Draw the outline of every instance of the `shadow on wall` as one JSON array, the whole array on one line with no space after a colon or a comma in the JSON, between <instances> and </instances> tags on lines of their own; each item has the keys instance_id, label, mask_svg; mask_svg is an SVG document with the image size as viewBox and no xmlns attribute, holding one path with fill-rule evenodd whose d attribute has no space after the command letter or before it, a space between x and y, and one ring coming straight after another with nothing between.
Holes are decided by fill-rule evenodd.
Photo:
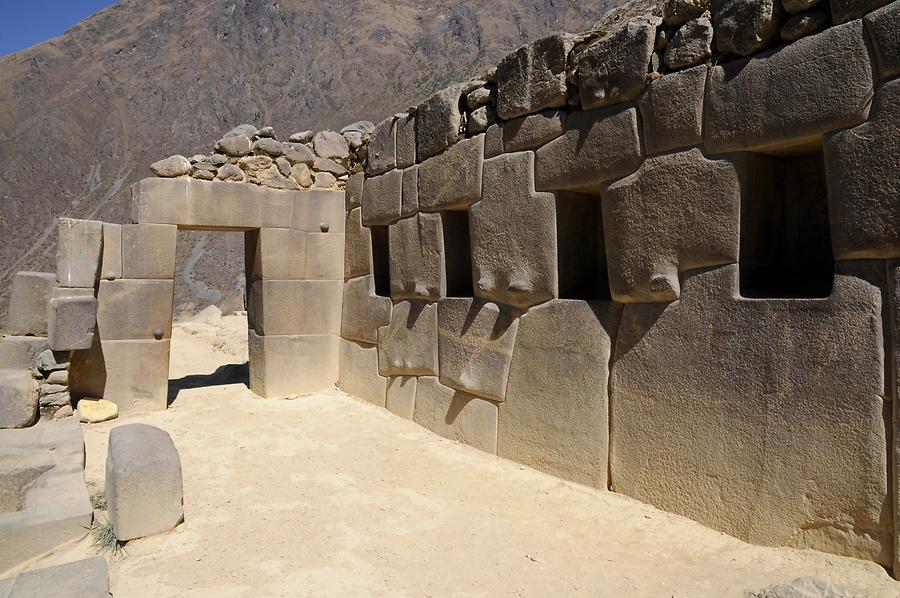
<instances>
[{"instance_id":1,"label":"shadow on wall","mask_svg":"<svg viewBox=\"0 0 900 598\"><path fill-rule=\"evenodd\" d=\"M169 380L167 397L168 405L172 405L182 390L186 390L206 387L236 384L243 384L249 389L249 361L239 364L225 364L218 367L212 374L194 374L185 376L181 378Z\"/></svg>"}]
</instances>

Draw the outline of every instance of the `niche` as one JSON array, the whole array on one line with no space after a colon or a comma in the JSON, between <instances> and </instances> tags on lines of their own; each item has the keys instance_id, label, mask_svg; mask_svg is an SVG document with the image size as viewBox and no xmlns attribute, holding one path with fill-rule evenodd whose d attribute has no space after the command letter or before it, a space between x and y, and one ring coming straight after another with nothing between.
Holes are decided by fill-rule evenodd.
<instances>
[{"instance_id":1,"label":"niche","mask_svg":"<svg viewBox=\"0 0 900 598\"><path fill-rule=\"evenodd\" d=\"M377 296L390 297L390 276L389 274L390 266L389 241L388 226L371 226L372 255L373 259L373 269L375 288L375 293Z\"/></svg>"},{"instance_id":2,"label":"niche","mask_svg":"<svg viewBox=\"0 0 900 598\"><path fill-rule=\"evenodd\" d=\"M469 211L444 211L440 213L442 226L444 253L445 271L448 297L474 297L474 290L472 278L472 266L470 240L469 219Z\"/></svg>"},{"instance_id":3,"label":"niche","mask_svg":"<svg viewBox=\"0 0 900 598\"><path fill-rule=\"evenodd\" d=\"M780 156L752 155L748 157L748 170L742 193L740 263L740 295L749 298L820 298L830 296L834 271L834 261L831 243L827 188L823 155L820 148L813 153Z\"/></svg>"},{"instance_id":4,"label":"niche","mask_svg":"<svg viewBox=\"0 0 900 598\"><path fill-rule=\"evenodd\" d=\"M600 197L569 192L559 192L556 201L557 251L559 283L559 297L565 299L598 300L611 300L602 218Z\"/></svg>"}]
</instances>

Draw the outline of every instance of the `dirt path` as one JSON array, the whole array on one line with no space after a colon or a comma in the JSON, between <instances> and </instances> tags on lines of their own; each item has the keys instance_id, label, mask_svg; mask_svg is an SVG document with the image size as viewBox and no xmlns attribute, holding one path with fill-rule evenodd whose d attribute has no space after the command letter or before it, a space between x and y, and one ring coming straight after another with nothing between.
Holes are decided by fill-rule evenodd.
<instances>
[{"instance_id":1,"label":"dirt path","mask_svg":"<svg viewBox=\"0 0 900 598\"><path fill-rule=\"evenodd\" d=\"M143 421L170 431L183 461L186 522L173 532L128 543L127 558L111 561L111 586L116 597L399 596L452 596L739 597L748 591L812 574L867 596L896 596L900 588L876 565L807 551L755 547L621 496L573 485L438 437L416 425L336 391L290 401L268 401L256 398L241 383L181 389L169 411L87 427L87 482L101 489L108 429L128 421ZM187 387L211 382L203 376L222 364L245 360L244 319L228 316L223 329L194 323L174 328L172 375Z\"/></svg>"}]
</instances>

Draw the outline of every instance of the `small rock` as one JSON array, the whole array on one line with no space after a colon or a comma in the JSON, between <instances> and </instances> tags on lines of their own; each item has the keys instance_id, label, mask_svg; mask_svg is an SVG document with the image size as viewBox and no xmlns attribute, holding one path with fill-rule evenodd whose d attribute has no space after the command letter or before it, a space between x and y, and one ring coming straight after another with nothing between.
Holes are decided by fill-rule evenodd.
<instances>
[{"instance_id":1,"label":"small rock","mask_svg":"<svg viewBox=\"0 0 900 598\"><path fill-rule=\"evenodd\" d=\"M674 70L686 68L700 64L712 56L711 48L713 37L713 26L710 20L704 16L687 22L677 31L668 45L664 57L664 61L667 67Z\"/></svg>"},{"instance_id":2,"label":"small rock","mask_svg":"<svg viewBox=\"0 0 900 598\"><path fill-rule=\"evenodd\" d=\"M71 405L63 405L54 413L53 418L56 419L61 419L73 415L73 410Z\"/></svg>"},{"instance_id":3,"label":"small rock","mask_svg":"<svg viewBox=\"0 0 900 598\"><path fill-rule=\"evenodd\" d=\"M746 593L747 598L861 598L845 589L831 584L824 580L811 576L798 578L786 583L774 584L763 589Z\"/></svg>"},{"instance_id":4,"label":"small rock","mask_svg":"<svg viewBox=\"0 0 900 598\"><path fill-rule=\"evenodd\" d=\"M490 104L493 102L492 91L489 87L483 86L475 89L466 95L466 103L469 110L473 111L482 106Z\"/></svg>"},{"instance_id":5,"label":"small rock","mask_svg":"<svg viewBox=\"0 0 900 598\"><path fill-rule=\"evenodd\" d=\"M349 157L349 147L342 135L334 131L321 131L313 136L313 145L315 153L321 158L344 159Z\"/></svg>"},{"instance_id":6,"label":"small rock","mask_svg":"<svg viewBox=\"0 0 900 598\"><path fill-rule=\"evenodd\" d=\"M664 51L668 44L674 34L674 30L666 29L659 29L657 36L655 47L655 51Z\"/></svg>"},{"instance_id":7,"label":"small rock","mask_svg":"<svg viewBox=\"0 0 900 598\"><path fill-rule=\"evenodd\" d=\"M710 0L664 0L662 4L662 12L664 23L669 26L679 26L693 19L699 18L709 8Z\"/></svg>"},{"instance_id":8,"label":"small rock","mask_svg":"<svg viewBox=\"0 0 900 598\"><path fill-rule=\"evenodd\" d=\"M355 150L362 146L364 142L363 140L362 133L357 131L347 131L342 134L351 149L351 150Z\"/></svg>"},{"instance_id":9,"label":"small rock","mask_svg":"<svg viewBox=\"0 0 900 598\"><path fill-rule=\"evenodd\" d=\"M821 0L782 0L782 4L785 11L792 14L796 14L802 12L819 4Z\"/></svg>"},{"instance_id":10,"label":"small rock","mask_svg":"<svg viewBox=\"0 0 900 598\"><path fill-rule=\"evenodd\" d=\"M46 411L51 409L46 408L56 408L70 404L71 398L69 393L66 389L62 391L40 396L40 407Z\"/></svg>"},{"instance_id":11,"label":"small rock","mask_svg":"<svg viewBox=\"0 0 900 598\"><path fill-rule=\"evenodd\" d=\"M813 9L791 16L781 28L780 35L782 40L790 42L816 33L826 28L829 24L830 20L826 11L818 7Z\"/></svg>"},{"instance_id":12,"label":"small rock","mask_svg":"<svg viewBox=\"0 0 900 598\"><path fill-rule=\"evenodd\" d=\"M311 131L305 131L297 133L291 134L289 137L289 141L295 143L306 143L310 142L313 138L314 133Z\"/></svg>"},{"instance_id":13,"label":"small rock","mask_svg":"<svg viewBox=\"0 0 900 598\"><path fill-rule=\"evenodd\" d=\"M461 90L461 95L466 95L478 88L486 85L487 81L483 79L479 78L475 78L470 80L462 85Z\"/></svg>"},{"instance_id":14,"label":"small rock","mask_svg":"<svg viewBox=\"0 0 900 598\"><path fill-rule=\"evenodd\" d=\"M289 176L291 171L291 165L289 161L283 157L279 157L274 161L280 173L284 176Z\"/></svg>"},{"instance_id":15,"label":"small rock","mask_svg":"<svg viewBox=\"0 0 900 598\"><path fill-rule=\"evenodd\" d=\"M375 129L375 124L369 121L361 120L346 126L340 130L341 135L350 132L357 132L363 134L371 135Z\"/></svg>"},{"instance_id":16,"label":"small rock","mask_svg":"<svg viewBox=\"0 0 900 598\"><path fill-rule=\"evenodd\" d=\"M41 385L41 388L40 388L42 395L47 395L64 392L68 390L66 385L46 383Z\"/></svg>"},{"instance_id":17,"label":"small rock","mask_svg":"<svg viewBox=\"0 0 900 598\"><path fill-rule=\"evenodd\" d=\"M242 169L235 165L231 164L224 164L218 171L216 178L226 181L235 181L239 182L244 180L244 174Z\"/></svg>"},{"instance_id":18,"label":"small rock","mask_svg":"<svg viewBox=\"0 0 900 598\"><path fill-rule=\"evenodd\" d=\"M291 169L291 176L300 187L307 188L313 184L312 172L308 166L304 163L295 163Z\"/></svg>"},{"instance_id":19,"label":"small rock","mask_svg":"<svg viewBox=\"0 0 900 598\"><path fill-rule=\"evenodd\" d=\"M256 140L253 144L253 150L257 153L264 153L274 157L280 156L282 153L282 144L273 138L264 137Z\"/></svg>"},{"instance_id":20,"label":"small rock","mask_svg":"<svg viewBox=\"0 0 900 598\"><path fill-rule=\"evenodd\" d=\"M334 186L337 181L336 177L332 174L328 172L316 172L315 175L315 182L314 186L317 188L330 188Z\"/></svg>"},{"instance_id":21,"label":"small rock","mask_svg":"<svg viewBox=\"0 0 900 598\"><path fill-rule=\"evenodd\" d=\"M169 178L181 176L190 173L191 165L189 160L183 156L179 155L174 155L156 162L151 165L151 169L156 176Z\"/></svg>"},{"instance_id":22,"label":"small rock","mask_svg":"<svg viewBox=\"0 0 900 598\"><path fill-rule=\"evenodd\" d=\"M313 168L314 170L322 172L328 172L333 174L336 176L346 174L347 171L345 167L332 160L325 158L317 158L314 163Z\"/></svg>"},{"instance_id":23,"label":"small rock","mask_svg":"<svg viewBox=\"0 0 900 598\"><path fill-rule=\"evenodd\" d=\"M60 370L67 369L69 364L69 353L61 351L55 352L47 348L36 357L35 362L38 369L42 372L50 372Z\"/></svg>"},{"instance_id":24,"label":"small rock","mask_svg":"<svg viewBox=\"0 0 900 598\"><path fill-rule=\"evenodd\" d=\"M214 153L209 156L209 162L213 164L214 166L218 167L222 166L228 162L228 158L226 155L218 153Z\"/></svg>"},{"instance_id":25,"label":"small rock","mask_svg":"<svg viewBox=\"0 0 900 598\"><path fill-rule=\"evenodd\" d=\"M206 180L210 181L215 179L216 173L217 172L203 169L194 169L191 174L192 178L194 178L202 180Z\"/></svg>"},{"instance_id":26,"label":"small rock","mask_svg":"<svg viewBox=\"0 0 900 598\"><path fill-rule=\"evenodd\" d=\"M279 171L277 167L273 166L269 168L261 171L257 175L259 178L260 184L267 187L276 189L295 190L300 189L295 181L282 175Z\"/></svg>"},{"instance_id":27,"label":"small rock","mask_svg":"<svg viewBox=\"0 0 900 598\"><path fill-rule=\"evenodd\" d=\"M257 139L261 138L265 138L276 139L274 128L270 126L266 126L258 130L255 136Z\"/></svg>"},{"instance_id":28,"label":"small rock","mask_svg":"<svg viewBox=\"0 0 900 598\"><path fill-rule=\"evenodd\" d=\"M314 153L305 145L298 143L283 143L282 146L283 155L291 164L295 164L301 162L308 164L313 164L316 158Z\"/></svg>"},{"instance_id":29,"label":"small rock","mask_svg":"<svg viewBox=\"0 0 900 598\"><path fill-rule=\"evenodd\" d=\"M78 401L76 408L79 417L79 421L83 423L97 423L110 420L116 418L118 414L118 408L116 404L110 401L103 399L83 398Z\"/></svg>"},{"instance_id":30,"label":"small rock","mask_svg":"<svg viewBox=\"0 0 900 598\"><path fill-rule=\"evenodd\" d=\"M257 134L258 130L254 125L248 124L242 124L235 127L225 134L222 138L228 138L243 135L250 138Z\"/></svg>"},{"instance_id":31,"label":"small rock","mask_svg":"<svg viewBox=\"0 0 900 598\"><path fill-rule=\"evenodd\" d=\"M206 158L205 156L198 154L196 154L189 158L189 163L194 164L198 162L204 161Z\"/></svg>"},{"instance_id":32,"label":"small rock","mask_svg":"<svg viewBox=\"0 0 900 598\"><path fill-rule=\"evenodd\" d=\"M240 133L239 135L223 138L218 141L215 146L216 151L228 156L237 157L245 156L250 153L251 145L249 137Z\"/></svg>"},{"instance_id":33,"label":"small rock","mask_svg":"<svg viewBox=\"0 0 900 598\"><path fill-rule=\"evenodd\" d=\"M212 163L206 160L202 160L193 164L193 170L203 170L215 172L216 168Z\"/></svg>"},{"instance_id":34,"label":"small rock","mask_svg":"<svg viewBox=\"0 0 900 598\"><path fill-rule=\"evenodd\" d=\"M68 385L68 370L58 370L52 372L47 376L46 381L49 384Z\"/></svg>"},{"instance_id":35,"label":"small rock","mask_svg":"<svg viewBox=\"0 0 900 598\"><path fill-rule=\"evenodd\" d=\"M261 155L256 156L245 156L239 160L238 165L241 169L247 172L255 172L269 168L273 162L269 156Z\"/></svg>"},{"instance_id":36,"label":"small rock","mask_svg":"<svg viewBox=\"0 0 900 598\"><path fill-rule=\"evenodd\" d=\"M471 112L467 123L468 133L471 136L485 132L492 122L496 120L496 114L492 106L482 106Z\"/></svg>"}]
</instances>

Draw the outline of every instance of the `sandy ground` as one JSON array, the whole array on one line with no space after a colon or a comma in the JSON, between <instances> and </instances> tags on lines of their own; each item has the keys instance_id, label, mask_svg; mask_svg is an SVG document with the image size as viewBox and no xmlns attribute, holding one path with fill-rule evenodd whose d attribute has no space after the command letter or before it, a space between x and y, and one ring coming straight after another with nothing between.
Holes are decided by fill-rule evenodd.
<instances>
[{"instance_id":1,"label":"sandy ground","mask_svg":"<svg viewBox=\"0 0 900 598\"><path fill-rule=\"evenodd\" d=\"M168 430L180 452L183 466L185 523L171 532L127 543L127 556L110 560L111 589L117 597L408 596L449 596L740 597L749 591L808 575L818 576L865 596L898 596L900 587L874 564L807 551L756 547L621 496L567 483L438 437L416 425L336 391L290 400L273 401L256 398L242 382L222 384L238 367L210 376L222 364L241 364L246 358L245 319L230 315L217 327L194 322L174 327L172 373L174 400L169 410L86 427L87 479L93 490L101 489L108 430L127 421L142 421ZM60 561L93 549L88 541L54 558Z\"/></svg>"}]
</instances>

